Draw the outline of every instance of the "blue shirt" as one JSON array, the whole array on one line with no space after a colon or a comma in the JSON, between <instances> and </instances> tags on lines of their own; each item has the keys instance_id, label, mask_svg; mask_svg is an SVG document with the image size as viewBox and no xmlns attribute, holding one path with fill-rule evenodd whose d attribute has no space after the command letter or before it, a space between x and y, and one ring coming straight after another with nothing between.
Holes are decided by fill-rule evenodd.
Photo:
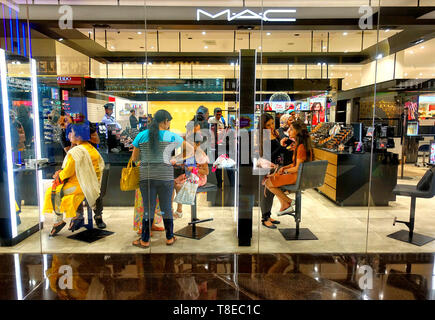
<instances>
[{"instance_id":1,"label":"blue shirt","mask_svg":"<svg viewBox=\"0 0 435 320\"><path fill-rule=\"evenodd\" d=\"M181 146L183 142L184 141L182 137L177 134L167 130L159 130L159 141L164 142L170 142L168 143L176 142L177 144L177 148ZM134 147L139 148L139 143L149 142L149 131L148 129L139 133L136 137L132 143Z\"/></svg>"},{"instance_id":2,"label":"blue shirt","mask_svg":"<svg viewBox=\"0 0 435 320\"><path fill-rule=\"evenodd\" d=\"M116 122L115 117L111 116L110 116L107 114L106 113L101 122L105 124L106 126L109 125L116 125L117 130L118 129L122 129L120 124Z\"/></svg>"}]
</instances>

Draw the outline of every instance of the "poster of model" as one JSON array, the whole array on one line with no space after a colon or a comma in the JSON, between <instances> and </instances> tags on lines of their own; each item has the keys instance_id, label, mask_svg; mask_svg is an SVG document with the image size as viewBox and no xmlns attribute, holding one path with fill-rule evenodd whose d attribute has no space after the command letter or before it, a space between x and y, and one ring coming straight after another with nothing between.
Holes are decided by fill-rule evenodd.
<instances>
[{"instance_id":1,"label":"poster of model","mask_svg":"<svg viewBox=\"0 0 435 320\"><path fill-rule=\"evenodd\" d=\"M311 125L314 126L318 124L318 123L322 123L326 121L325 113L326 107L326 97L324 96L317 96L309 99L310 107L311 112L312 110L312 120Z\"/></svg>"},{"instance_id":2,"label":"poster of model","mask_svg":"<svg viewBox=\"0 0 435 320\"><path fill-rule=\"evenodd\" d=\"M405 104L405 109L408 110L408 121L418 121L418 97L416 96L414 96L409 98L409 101L406 101Z\"/></svg>"}]
</instances>

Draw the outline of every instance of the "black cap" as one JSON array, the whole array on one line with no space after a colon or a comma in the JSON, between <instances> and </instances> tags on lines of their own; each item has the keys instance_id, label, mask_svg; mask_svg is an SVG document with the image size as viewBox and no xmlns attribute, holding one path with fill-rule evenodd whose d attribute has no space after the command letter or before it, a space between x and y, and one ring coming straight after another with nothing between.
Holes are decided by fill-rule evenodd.
<instances>
[{"instance_id":1,"label":"black cap","mask_svg":"<svg viewBox=\"0 0 435 320\"><path fill-rule=\"evenodd\" d=\"M104 106L105 109L109 109L113 110L114 108L114 104L109 102L110 103L106 103Z\"/></svg>"}]
</instances>

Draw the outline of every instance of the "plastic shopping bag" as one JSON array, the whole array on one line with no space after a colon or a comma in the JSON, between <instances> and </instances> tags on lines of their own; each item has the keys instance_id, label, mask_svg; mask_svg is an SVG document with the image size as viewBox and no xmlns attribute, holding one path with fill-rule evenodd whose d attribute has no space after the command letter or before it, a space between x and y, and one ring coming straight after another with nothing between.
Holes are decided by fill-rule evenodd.
<instances>
[{"instance_id":1,"label":"plastic shopping bag","mask_svg":"<svg viewBox=\"0 0 435 320\"><path fill-rule=\"evenodd\" d=\"M177 194L174 200L176 203L188 205L194 205L195 203L196 192L198 187L199 177L193 172L192 172L185 182L180 190Z\"/></svg>"},{"instance_id":2,"label":"plastic shopping bag","mask_svg":"<svg viewBox=\"0 0 435 320\"><path fill-rule=\"evenodd\" d=\"M235 166L236 164L236 162L232 159L227 156L229 155L223 154L225 155L220 155L213 164L212 171L213 172L217 171L216 170L216 169L231 168Z\"/></svg>"}]
</instances>

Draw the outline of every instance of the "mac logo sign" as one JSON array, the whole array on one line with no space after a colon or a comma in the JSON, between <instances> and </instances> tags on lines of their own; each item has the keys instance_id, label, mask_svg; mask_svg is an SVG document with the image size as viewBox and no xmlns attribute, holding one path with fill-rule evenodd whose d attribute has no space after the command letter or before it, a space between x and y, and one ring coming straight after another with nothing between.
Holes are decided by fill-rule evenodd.
<instances>
[{"instance_id":1,"label":"mac logo sign","mask_svg":"<svg viewBox=\"0 0 435 320\"><path fill-rule=\"evenodd\" d=\"M296 13L296 10L292 9L270 9L263 12L265 13L256 13L248 9L242 11L238 13L233 12L229 9L224 10L217 13L213 14L201 9L197 9L197 21L201 21L201 17L207 17L212 19L216 19L222 16L226 17L227 21L240 20L262 20L266 22L292 22L296 21L296 18L290 16L291 13Z\"/></svg>"}]
</instances>

